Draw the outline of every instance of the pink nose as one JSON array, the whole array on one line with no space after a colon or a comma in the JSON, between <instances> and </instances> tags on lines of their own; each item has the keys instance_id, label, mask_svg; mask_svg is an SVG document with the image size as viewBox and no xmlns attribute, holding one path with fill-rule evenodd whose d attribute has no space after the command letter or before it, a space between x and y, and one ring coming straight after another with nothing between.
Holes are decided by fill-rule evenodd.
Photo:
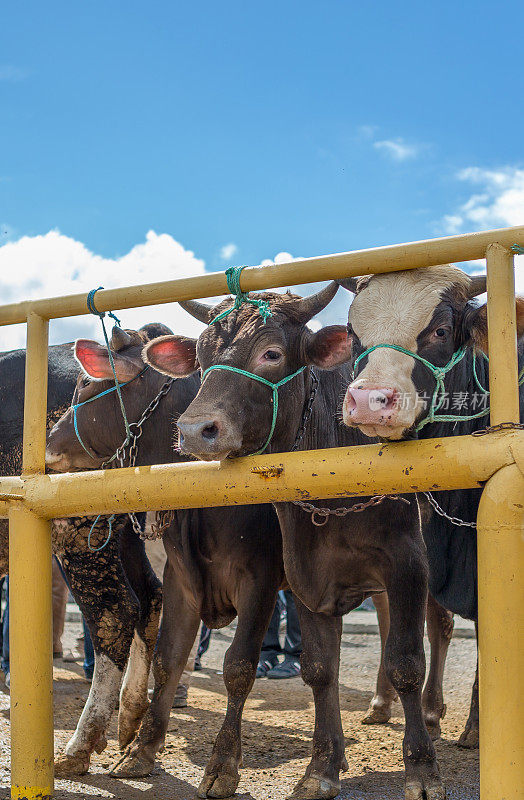
<instances>
[{"instance_id":1,"label":"pink nose","mask_svg":"<svg viewBox=\"0 0 524 800\"><path fill-rule=\"evenodd\" d=\"M351 387L347 390L343 405L343 414L344 420L353 424L362 424L387 425L396 417L398 410L398 397L395 389L385 388L377 388L371 389Z\"/></svg>"}]
</instances>

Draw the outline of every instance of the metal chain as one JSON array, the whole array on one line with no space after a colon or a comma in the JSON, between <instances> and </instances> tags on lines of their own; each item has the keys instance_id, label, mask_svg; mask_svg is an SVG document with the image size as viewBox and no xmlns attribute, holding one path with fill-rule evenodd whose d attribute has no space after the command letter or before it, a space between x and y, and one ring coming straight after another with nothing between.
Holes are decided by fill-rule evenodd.
<instances>
[{"instance_id":1,"label":"metal chain","mask_svg":"<svg viewBox=\"0 0 524 800\"><path fill-rule=\"evenodd\" d=\"M174 382L173 378L170 379L164 383L157 394L145 409L140 418L136 423L131 423L129 427L131 434L129 442L125 440L116 451L114 455L111 459L105 461L101 466L102 468L114 459L118 462L119 467L125 467L126 453L127 446L129 447L128 462L127 467L135 467L138 451L138 441L143 433L143 424L148 420L158 407L163 397L168 394ZM134 532L143 540L151 537L148 537L138 521L135 512L129 512L128 516L132 524ZM160 535L153 529L154 535L152 538L156 538Z\"/></svg>"},{"instance_id":2,"label":"metal chain","mask_svg":"<svg viewBox=\"0 0 524 800\"><path fill-rule=\"evenodd\" d=\"M394 495L378 495L372 497L367 501L359 502L350 507L340 507L333 509L325 507L317 507L311 503L300 501L292 501L292 503L311 515L311 520L314 525L318 527L324 526L327 523L330 516L343 517L350 513L359 513L371 507L377 506L382 503L385 499L390 499L396 501L400 501L408 504L411 502L405 498Z\"/></svg>"},{"instance_id":3,"label":"metal chain","mask_svg":"<svg viewBox=\"0 0 524 800\"><path fill-rule=\"evenodd\" d=\"M468 527L473 529L477 529L477 523L465 521L458 517L449 515L439 504L430 492L423 492L424 495L436 513L447 520L452 524L458 527ZM520 423L507 422L503 422L498 424L491 426L472 432L471 436L482 436L494 432L505 430L524 430L524 424Z\"/></svg>"},{"instance_id":4,"label":"metal chain","mask_svg":"<svg viewBox=\"0 0 524 800\"><path fill-rule=\"evenodd\" d=\"M465 521L458 517L449 515L438 503L430 492L421 493L425 496L432 507L437 514L445 519L452 524L458 527L468 527L473 529L477 529L477 523Z\"/></svg>"},{"instance_id":5,"label":"metal chain","mask_svg":"<svg viewBox=\"0 0 524 800\"><path fill-rule=\"evenodd\" d=\"M486 427L482 429L477 430L471 433L472 436L482 436L490 433L499 431L504 430L520 430L524 429L524 424L520 423L507 422L503 422L495 425Z\"/></svg>"},{"instance_id":6,"label":"metal chain","mask_svg":"<svg viewBox=\"0 0 524 800\"><path fill-rule=\"evenodd\" d=\"M296 435L294 443L291 449L291 452L296 451L304 437L308 423L311 417L314 402L319 384L318 377L312 369L310 370L311 384L311 389L308 401L303 411L301 423Z\"/></svg>"}]
</instances>

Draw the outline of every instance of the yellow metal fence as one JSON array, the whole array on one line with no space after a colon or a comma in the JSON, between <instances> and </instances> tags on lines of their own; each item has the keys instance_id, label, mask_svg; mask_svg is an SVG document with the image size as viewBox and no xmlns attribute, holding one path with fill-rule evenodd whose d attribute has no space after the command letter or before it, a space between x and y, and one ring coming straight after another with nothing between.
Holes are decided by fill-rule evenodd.
<instances>
[{"instance_id":1,"label":"yellow metal fence","mask_svg":"<svg viewBox=\"0 0 524 800\"><path fill-rule=\"evenodd\" d=\"M53 755L50 519L59 516L253 503L299 499L305 487L312 499L436 489L454 489L484 486L478 517L481 800L516 800L521 797L524 768L524 722L518 695L524 669L524 431L501 431L481 437L462 437L246 457L230 463L190 463L60 475L45 475L45 455L48 343L48 319L88 313L86 294L0 306L0 325L27 322L27 348L22 476L0 477L0 515L10 517L10 578L12 798L51 798L53 791ZM488 330L490 354L491 424L519 421L514 276L511 244L524 245L524 226L326 256L243 270L241 281L243 291L486 258L488 279ZM104 311L227 294L224 272L200 277L97 292L97 308ZM264 478L264 468L277 467L278 477ZM407 462L412 468L407 476L404 471Z\"/></svg>"}]
</instances>

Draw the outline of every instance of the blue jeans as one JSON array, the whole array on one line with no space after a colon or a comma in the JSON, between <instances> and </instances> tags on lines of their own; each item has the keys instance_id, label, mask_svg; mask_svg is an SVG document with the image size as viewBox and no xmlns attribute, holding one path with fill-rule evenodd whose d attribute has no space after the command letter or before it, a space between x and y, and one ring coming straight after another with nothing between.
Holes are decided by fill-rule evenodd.
<instances>
[{"instance_id":1,"label":"blue jeans","mask_svg":"<svg viewBox=\"0 0 524 800\"><path fill-rule=\"evenodd\" d=\"M274 661L278 660L278 655L283 654L286 660L298 660L302 651L300 626L293 596L290 590L280 592L265 636L263 641L260 659ZM279 632L281 613L284 608L286 609L286 633L283 646L280 645Z\"/></svg>"},{"instance_id":2,"label":"blue jeans","mask_svg":"<svg viewBox=\"0 0 524 800\"><path fill-rule=\"evenodd\" d=\"M9 580L6 576L4 584L6 591L6 604L2 620L2 644L0 665L5 674L9 673L10 669L9 642Z\"/></svg>"},{"instance_id":3,"label":"blue jeans","mask_svg":"<svg viewBox=\"0 0 524 800\"><path fill-rule=\"evenodd\" d=\"M93 676L95 661L94 650L88 627L82 613L82 619L84 635L84 657L83 668L85 676L87 679L91 680ZM69 586L65 573L58 559L57 560L58 564L66 585Z\"/></svg>"},{"instance_id":4,"label":"blue jeans","mask_svg":"<svg viewBox=\"0 0 524 800\"><path fill-rule=\"evenodd\" d=\"M6 673L10 672L9 640L9 580L7 576L5 580L6 594L6 605L2 619L2 643L0 663L1 669ZM83 667L86 678L91 679L93 675L95 659L92 641L84 617L82 617L84 632L84 658Z\"/></svg>"}]
</instances>

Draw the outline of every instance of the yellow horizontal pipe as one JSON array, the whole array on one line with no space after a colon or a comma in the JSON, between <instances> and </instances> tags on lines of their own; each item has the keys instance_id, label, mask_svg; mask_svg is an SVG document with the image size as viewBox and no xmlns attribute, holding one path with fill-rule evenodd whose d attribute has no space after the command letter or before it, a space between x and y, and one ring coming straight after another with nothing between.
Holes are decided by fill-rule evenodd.
<instances>
[{"instance_id":1,"label":"yellow horizontal pipe","mask_svg":"<svg viewBox=\"0 0 524 800\"><path fill-rule=\"evenodd\" d=\"M24 477L25 507L45 518L154 509L185 508L307 499L353 497L374 494L479 487L502 466L515 463L511 445L522 445L524 433L517 431L503 431L489 436L448 438L270 455L253 456L226 462L194 462L148 467ZM0 479L0 493L5 479Z\"/></svg>"},{"instance_id":2,"label":"yellow horizontal pipe","mask_svg":"<svg viewBox=\"0 0 524 800\"><path fill-rule=\"evenodd\" d=\"M495 241L508 249L513 243L524 245L524 226L519 226L415 242L303 259L281 264L248 268L242 273L241 287L244 292L372 273L381 273L458 261L465 261L483 258L489 245ZM101 311L113 310L221 295L228 292L225 273L221 272L203 276L115 289L100 290L96 295L96 306ZM73 295L11 304L0 307L0 325L24 323L31 312L48 319L87 314L87 294Z\"/></svg>"}]
</instances>

